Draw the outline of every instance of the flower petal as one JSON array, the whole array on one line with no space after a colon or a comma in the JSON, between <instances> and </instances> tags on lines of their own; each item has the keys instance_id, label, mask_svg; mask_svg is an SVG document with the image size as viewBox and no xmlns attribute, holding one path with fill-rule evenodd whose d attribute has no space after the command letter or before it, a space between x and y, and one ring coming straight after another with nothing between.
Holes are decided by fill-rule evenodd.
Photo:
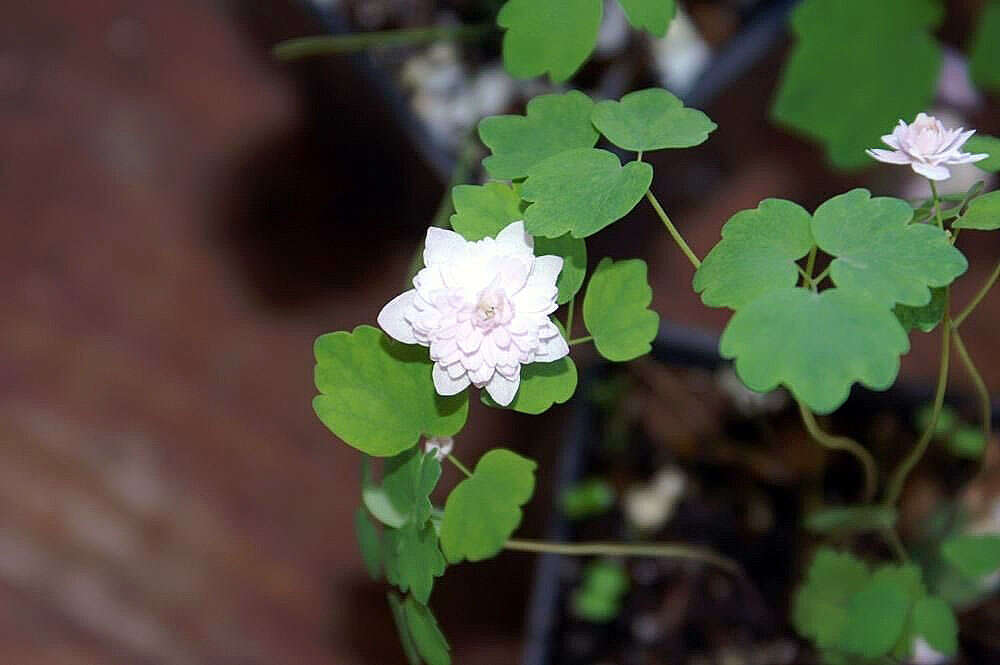
<instances>
[{"instance_id":1,"label":"flower petal","mask_svg":"<svg viewBox=\"0 0 1000 665\"><path fill-rule=\"evenodd\" d=\"M452 378L449 374L446 368L439 363L435 363L432 372L432 376L436 391L439 395L446 396L456 395L469 386L470 380L467 374L463 373L459 378Z\"/></svg>"},{"instance_id":2,"label":"flower petal","mask_svg":"<svg viewBox=\"0 0 1000 665\"><path fill-rule=\"evenodd\" d=\"M568 344L561 334L559 334L553 337L539 341L539 345L536 351L536 357L539 362L551 362L562 358L569 354L570 350Z\"/></svg>"},{"instance_id":3,"label":"flower petal","mask_svg":"<svg viewBox=\"0 0 1000 665\"><path fill-rule=\"evenodd\" d=\"M424 251L423 255L425 266L429 267L433 265L450 263L458 259L468 243L461 235L452 231L430 226L427 232Z\"/></svg>"},{"instance_id":4,"label":"flower petal","mask_svg":"<svg viewBox=\"0 0 1000 665\"><path fill-rule=\"evenodd\" d=\"M514 254L533 254L534 246L534 241L531 235L524 230L524 221L515 221L510 224L499 232L496 237L496 242L507 252Z\"/></svg>"},{"instance_id":5,"label":"flower petal","mask_svg":"<svg viewBox=\"0 0 1000 665\"><path fill-rule=\"evenodd\" d=\"M912 161L910 157L900 151L891 151L880 149L869 149L865 152L870 156L879 161L892 164L908 164Z\"/></svg>"},{"instance_id":6,"label":"flower petal","mask_svg":"<svg viewBox=\"0 0 1000 665\"><path fill-rule=\"evenodd\" d=\"M497 371L485 386L488 393L496 403L502 406L507 406L512 402L519 388L520 375L519 371L511 380L507 378Z\"/></svg>"},{"instance_id":7,"label":"flower petal","mask_svg":"<svg viewBox=\"0 0 1000 665\"><path fill-rule=\"evenodd\" d=\"M401 342L408 344L417 343L411 323L405 317L405 313L410 309L416 290L409 290L396 297L383 307L377 318L378 325L391 337Z\"/></svg>"},{"instance_id":8,"label":"flower petal","mask_svg":"<svg viewBox=\"0 0 1000 665\"><path fill-rule=\"evenodd\" d=\"M562 257L550 255L544 255L536 258L527 282L527 286L554 286L563 267L564 261Z\"/></svg>"},{"instance_id":9,"label":"flower petal","mask_svg":"<svg viewBox=\"0 0 1000 665\"><path fill-rule=\"evenodd\" d=\"M932 165L914 161L911 165L914 171L932 180L938 181L947 180L951 175L949 169L942 165Z\"/></svg>"}]
</instances>

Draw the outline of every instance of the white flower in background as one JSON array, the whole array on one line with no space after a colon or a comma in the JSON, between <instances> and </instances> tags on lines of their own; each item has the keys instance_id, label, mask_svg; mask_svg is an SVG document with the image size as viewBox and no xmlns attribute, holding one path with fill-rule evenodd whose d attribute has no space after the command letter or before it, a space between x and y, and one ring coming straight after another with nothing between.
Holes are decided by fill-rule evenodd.
<instances>
[{"instance_id":1,"label":"white flower in background","mask_svg":"<svg viewBox=\"0 0 1000 665\"><path fill-rule=\"evenodd\" d=\"M453 451L454 445L454 441L452 437L430 437L425 442L425 454L433 453L438 461L442 461L446 457Z\"/></svg>"},{"instance_id":2,"label":"white flower in background","mask_svg":"<svg viewBox=\"0 0 1000 665\"><path fill-rule=\"evenodd\" d=\"M866 150L867 154L879 161L894 164L908 164L917 173L930 179L939 181L949 179L951 174L946 165L973 163L987 158L989 154L973 154L962 152L961 148L976 130L965 131L961 128L948 131L936 117L920 113L912 124L906 124L902 119L891 135L882 136L882 141L894 150L874 149Z\"/></svg>"},{"instance_id":3,"label":"white flower in background","mask_svg":"<svg viewBox=\"0 0 1000 665\"><path fill-rule=\"evenodd\" d=\"M918 636L914 641L914 645L913 654L909 662L913 665L942 665L951 660L951 658L935 650L922 636Z\"/></svg>"},{"instance_id":4,"label":"white flower in background","mask_svg":"<svg viewBox=\"0 0 1000 665\"><path fill-rule=\"evenodd\" d=\"M471 242L454 232L433 227L428 229L423 257L425 266L413 279L414 288L391 300L378 315L378 323L385 332L401 342L428 346L434 363L432 376L437 393L445 396L457 394L471 384L485 389L497 404L506 406L512 401L519 387L521 364L556 361L569 353L568 345L548 316L557 309L557 279L564 261L558 256L534 256L532 237L525 232L523 222L519 221L509 225L494 238Z\"/></svg>"}]
</instances>

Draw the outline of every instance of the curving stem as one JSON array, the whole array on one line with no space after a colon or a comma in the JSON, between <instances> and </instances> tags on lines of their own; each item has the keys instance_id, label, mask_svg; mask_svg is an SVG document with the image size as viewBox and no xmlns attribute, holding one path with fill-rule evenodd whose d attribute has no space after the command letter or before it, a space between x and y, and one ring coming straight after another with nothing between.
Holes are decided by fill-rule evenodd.
<instances>
[{"instance_id":1,"label":"curving stem","mask_svg":"<svg viewBox=\"0 0 1000 665\"><path fill-rule=\"evenodd\" d=\"M868 450L851 438L833 435L822 430L818 424L812 411L800 401L797 402L802 420L808 432L821 445L832 450L842 450L850 453L856 457L864 469L865 481L864 497L866 503L871 501L877 491L877 479L878 475L876 462Z\"/></svg>"},{"instance_id":2,"label":"curving stem","mask_svg":"<svg viewBox=\"0 0 1000 665\"><path fill-rule=\"evenodd\" d=\"M508 550L576 556L589 556L593 555L604 556L674 558L695 560L714 565L734 574L741 573L739 565L734 561L705 548L683 544L663 543L624 543L604 542L554 543L542 541L511 539L503 546Z\"/></svg>"},{"instance_id":3,"label":"curving stem","mask_svg":"<svg viewBox=\"0 0 1000 665\"><path fill-rule=\"evenodd\" d=\"M700 267L701 263L667 215L650 189L645 195L662 221L675 242L688 259L697 270Z\"/></svg>"}]
</instances>

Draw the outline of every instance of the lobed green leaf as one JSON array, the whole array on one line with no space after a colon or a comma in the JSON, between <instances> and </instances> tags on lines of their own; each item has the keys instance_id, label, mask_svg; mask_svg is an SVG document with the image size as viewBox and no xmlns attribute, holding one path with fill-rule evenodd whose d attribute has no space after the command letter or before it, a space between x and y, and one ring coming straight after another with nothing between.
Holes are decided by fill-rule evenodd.
<instances>
[{"instance_id":1,"label":"lobed green leaf","mask_svg":"<svg viewBox=\"0 0 1000 665\"><path fill-rule=\"evenodd\" d=\"M835 257L830 267L830 275L835 284L843 290L863 294L877 302L892 306L898 303L911 306L923 306L931 301L930 287L945 287L966 271L968 264L963 254L953 246L945 232L928 224L910 224L913 214L911 206L903 200L885 197L873 198L868 190L856 189L826 201L813 213L812 234L820 248Z\"/></svg>"},{"instance_id":2,"label":"lobed green leaf","mask_svg":"<svg viewBox=\"0 0 1000 665\"><path fill-rule=\"evenodd\" d=\"M520 385L514 400L506 407L517 412L535 415L543 413L555 404L562 404L569 400L577 389L578 373L575 365L570 357L566 356L556 361L544 363L533 363L522 367ZM485 390L480 393L483 404L501 409Z\"/></svg>"},{"instance_id":3,"label":"lobed green leaf","mask_svg":"<svg viewBox=\"0 0 1000 665\"><path fill-rule=\"evenodd\" d=\"M450 563L458 563L465 559L479 561L495 556L520 523L522 517L521 506L529 500L534 490L534 462L506 449L493 449L480 459L472 475L457 485L446 501L444 517L441 527L441 545Z\"/></svg>"},{"instance_id":4,"label":"lobed green leaf","mask_svg":"<svg viewBox=\"0 0 1000 665\"><path fill-rule=\"evenodd\" d=\"M670 23L674 17L677 9L675 0L618 0L623 9L630 24L637 30L645 30L658 37L665 37Z\"/></svg>"},{"instance_id":5,"label":"lobed green leaf","mask_svg":"<svg viewBox=\"0 0 1000 665\"><path fill-rule=\"evenodd\" d=\"M636 259L615 262L605 257L598 265L590 280L583 303L583 316L586 327L593 337L596 348L601 355L609 360L620 362L634 359L649 352L652 340L656 337L659 325L659 315L648 308L652 300L652 291L647 280L647 267L644 261Z\"/></svg>"},{"instance_id":6,"label":"lobed green leaf","mask_svg":"<svg viewBox=\"0 0 1000 665\"><path fill-rule=\"evenodd\" d=\"M961 573L969 578L978 579L991 575L1000 570L1000 534L970 534L954 537L944 542L941 547L942 556Z\"/></svg>"},{"instance_id":7,"label":"lobed green leaf","mask_svg":"<svg viewBox=\"0 0 1000 665\"><path fill-rule=\"evenodd\" d=\"M367 510L362 506L357 509L355 516L355 534L364 563L372 579L376 580L380 579L382 566L380 537L376 526L372 521Z\"/></svg>"},{"instance_id":8,"label":"lobed green leaf","mask_svg":"<svg viewBox=\"0 0 1000 665\"><path fill-rule=\"evenodd\" d=\"M448 398L437 395L431 376L431 362L424 347L397 343L372 326L360 326L351 333L339 332L320 336L315 342L315 384L321 394L313 399L313 408L320 420L337 436L349 445L367 454L379 457L392 456L415 445L422 435L451 436L458 432L466 421L468 409L468 392Z\"/></svg>"},{"instance_id":9,"label":"lobed green leaf","mask_svg":"<svg viewBox=\"0 0 1000 665\"><path fill-rule=\"evenodd\" d=\"M970 229L986 231L1000 229L1000 189L972 200L965 212L952 226L956 229Z\"/></svg>"},{"instance_id":10,"label":"lobed green leaf","mask_svg":"<svg viewBox=\"0 0 1000 665\"><path fill-rule=\"evenodd\" d=\"M587 59L595 47L603 14L603 0L508 0L498 14L497 24L506 30L503 41L502 55L506 69L514 78L530 78L548 73L553 81L562 82L571 77Z\"/></svg>"},{"instance_id":11,"label":"lobed green leaf","mask_svg":"<svg viewBox=\"0 0 1000 665\"><path fill-rule=\"evenodd\" d=\"M989 154L987 159L974 163L975 166L986 171L995 173L1000 171L1000 138L983 134L976 134L967 141L963 147L964 151L975 154Z\"/></svg>"},{"instance_id":12,"label":"lobed green leaf","mask_svg":"<svg viewBox=\"0 0 1000 665\"><path fill-rule=\"evenodd\" d=\"M408 629L416 649L427 665L451 665L450 648L433 615L428 607L410 596L403 602L403 608Z\"/></svg>"},{"instance_id":13,"label":"lobed green leaf","mask_svg":"<svg viewBox=\"0 0 1000 665\"><path fill-rule=\"evenodd\" d=\"M648 163L634 161L622 166L617 156L607 151L590 148L581 148L562 152L532 166L527 172L527 179L521 189L521 197L532 203L524 213L525 228L533 235L555 238L567 233L576 238L583 238L594 234L628 214L647 192L652 181L653 169Z\"/></svg>"},{"instance_id":14,"label":"lobed green leaf","mask_svg":"<svg viewBox=\"0 0 1000 665\"><path fill-rule=\"evenodd\" d=\"M811 216L806 210L794 203L778 199L768 199L761 202L756 209L737 212L722 228L722 239L707 256L694 276L693 289L701 294L702 300L707 306L738 308L771 291L795 286L800 276L796 261L806 255L814 245L810 228Z\"/></svg>"},{"instance_id":15,"label":"lobed green leaf","mask_svg":"<svg viewBox=\"0 0 1000 665\"><path fill-rule=\"evenodd\" d=\"M895 306L894 312L900 323L907 332L917 329L927 333L932 332L943 319L947 303L946 288L931 288L931 299L928 304L917 307L899 304Z\"/></svg>"},{"instance_id":16,"label":"lobed green leaf","mask_svg":"<svg viewBox=\"0 0 1000 665\"><path fill-rule=\"evenodd\" d=\"M682 101L665 89L654 88L626 94L620 101L608 100L598 103L593 110L592 121L599 131L616 146L630 151L651 151L660 149L692 147L703 143L717 127L703 112L684 107Z\"/></svg>"},{"instance_id":17,"label":"lobed green leaf","mask_svg":"<svg viewBox=\"0 0 1000 665\"><path fill-rule=\"evenodd\" d=\"M891 310L847 290L836 288L817 293L801 288L785 288L767 293L736 312L722 335L720 349L722 356L735 360L735 370L747 387L757 392L768 392L783 384L800 400L816 413L825 414L836 410L847 398L853 383L858 382L874 390L886 390L895 381L899 368L899 356L909 350L908 337Z\"/></svg>"},{"instance_id":18,"label":"lobed green leaf","mask_svg":"<svg viewBox=\"0 0 1000 665\"><path fill-rule=\"evenodd\" d=\"M512 180L525 177L533 166L550 157L575 148L592 148L597 142L599 134L590 121L594 102L579 90L565 93L537 96L527 103L525 116L507 115L487 117L479 123L480 140L491 150L492 155L484 159L483 165L492 178Z\"/></svg>"}]
</instances>

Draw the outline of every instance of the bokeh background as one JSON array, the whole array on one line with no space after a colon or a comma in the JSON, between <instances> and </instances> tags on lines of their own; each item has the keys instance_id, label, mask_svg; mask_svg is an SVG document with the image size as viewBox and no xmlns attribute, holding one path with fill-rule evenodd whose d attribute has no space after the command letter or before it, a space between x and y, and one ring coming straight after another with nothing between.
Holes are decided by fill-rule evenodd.
<instances>
[{"instance_id":1,"label":"bokeh background","mask_svg":"<svg viewBox=\"0 0 1000 665\"><path fill-rule=\"evenodd\" d=\"M369 58L338 57L291 64L277 64L269 50L280 39L331 29L306 3L291 1L36 0L5 4L0 30L0 397L0 662L15 664L385 665L403 662L381 586L368 580L353 541L352 518L358 502L358 456L324 429L312 414L312 342L318 334L373 322L381 305L400 290L416 246L440 206L456 155L476 150L465 135L479 113L516 112L524 97L546 90L542 83L511 84L497 67L495 45L406 49ZM789 39L781 26L736 76L707 98L705 110L721 127L706 145L655 157L657 192L699 255L708 252L728 216L771 195L811 206L858 183L900 194L915 186L903 173L880 167L849 176L829 170L819 149L773 127L766 114ZM455 567L436 587L435 608L461 665L517 663L533 566L529 555L509 553L490 563ZM726 312L704 309L689 288L691 269L648 210L642 207L590 244L590 258L641 256L649 261L657 311L668 320L711 331L721 330ZM465 457L501 442L541 461L540 492L527 517L525 533L542 532L550 508L547 486L568 406L541 420L487 409L474 400L470 425L457 444ZM326 0L322 8L351 29L395 28L468 18L483 2ZM695 63L669 80L682 87L739 31L749 2L690 2L686 53ZM609 31L597 60L577 82L594 94L618 95L650 77L650 49ZM994 297L962 328L992 390L1000 394L1000 298ZM960 96L948 108L954 119L996 135L1000 129L998 100ZM1000 237L983 235L964 247L973 267L955 297L966 300L1000 252ZM903 380L925 386L936 372L934 340L922 339L904 361ZM940 35L960 46L981 2L954 1ZM960 392L968 379L956 371L953 383ZM471 183L481 177L473 168L460 176Z\"/></svg>"}]
</instances>

